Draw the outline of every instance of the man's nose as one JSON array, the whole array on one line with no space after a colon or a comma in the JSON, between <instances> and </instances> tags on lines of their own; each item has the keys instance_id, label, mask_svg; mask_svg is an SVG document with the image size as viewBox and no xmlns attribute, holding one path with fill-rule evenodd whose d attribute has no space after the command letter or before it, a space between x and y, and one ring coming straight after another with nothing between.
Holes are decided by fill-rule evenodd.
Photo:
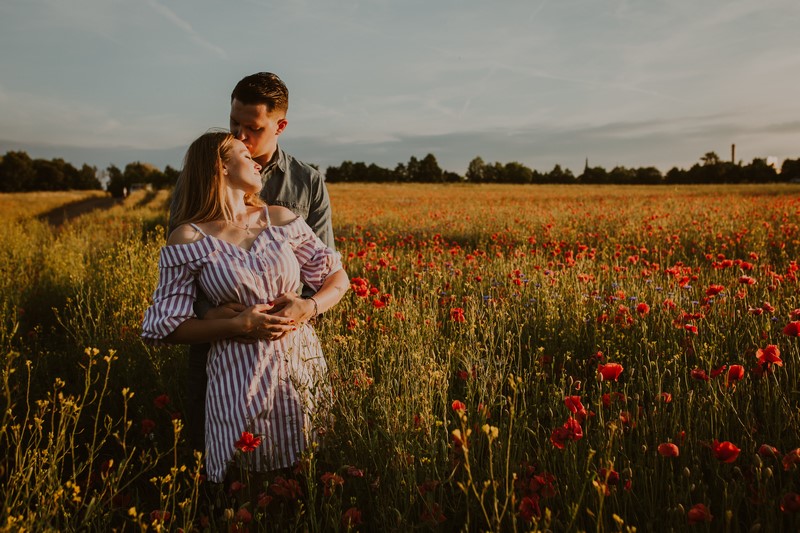
<instances>
[{"instance_id":1,"label":"man's nose","mask_svg":"<svg viewBox=\"0 0 800 533\"><path fill-rule=\"evenodd\" d=\"M238 127L233 127L231 130L232 135L237 139L239 140L243 140L244 138L244 128Z\"/></svg>"}]
</instances>

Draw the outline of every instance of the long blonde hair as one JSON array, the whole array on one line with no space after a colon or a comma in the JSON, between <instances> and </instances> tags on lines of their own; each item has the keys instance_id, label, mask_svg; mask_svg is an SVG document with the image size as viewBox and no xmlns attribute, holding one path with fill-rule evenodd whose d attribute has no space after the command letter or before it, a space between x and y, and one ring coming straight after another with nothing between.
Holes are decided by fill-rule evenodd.
<instances>
[{"instance_id":1,"label":"long blonde hair","mask_svg":"<svg viewBox=\"0 0 800 533\"><path fill-rule=\"evenodd\" d=\"M228 131L209 131L191 143L186 153L183 166L173 192L174 197L172 203L173 211L170 215L170 228L174 229L182 224L193 222L205 222L218 220L233 221L232 208L228 201L223 174L224 163L230 155L235 137ZM248 194L244 196L246 205L259 206L265 205L258 195Z\"/></svg>"}]
</instances>

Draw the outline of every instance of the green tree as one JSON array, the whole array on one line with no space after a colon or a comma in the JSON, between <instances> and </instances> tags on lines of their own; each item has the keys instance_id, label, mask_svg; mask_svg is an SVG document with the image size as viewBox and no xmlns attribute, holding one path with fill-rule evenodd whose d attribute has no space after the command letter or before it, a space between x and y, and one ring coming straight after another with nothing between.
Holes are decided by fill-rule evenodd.
<instances>
[{"instance_id":1,"label":"green tree","mask_svg":"<svg viewBox=\"0 0 800 533\"><path fill-rule=\"evenodd\" d=\"M526 166L518 162L510 162L505 164L501 181L507 183L530 184L533 180L533 171Z\"/></svg>"},{"instance_id":2,"label":"green tree","mask_svg":"<svg viewBox=\"0 0 800 533\"><path fill-rule=\"evenodd\" d=\"M700 159L703 163L704 166L720 164L720 159L718 155L713 151L710 152L708 152L703 156Z\"/></svg>"},{"instance_id":3,"label":"green tree","mask_svg":"<svg viewBox=\"0 0 800 533\"><path fill-rule=\"evenodd\" d=\"M26 152L22 151L9 151L0 161L0 191L5 192L12 192L30 190L32 186L35 176L35 172L33 162Z\"/></svg>"},{"instance_id":4,"label":"green tree","mask_svg":"<svg viewBox=\"0 0 800 533\"><path fill-rule=\"evenodd\" d=\"M474 183L483 183L485 180L486 165L481 157L475 157L469 164L465 176L466 181Z\"/></svg>"},{"instance_id":5,"label":"green tree","mask_svg":"<svg viewBox=\"0 0 800 533\"><path fill-rule=\"evenodd\" d=\"M781 169L781 179L785 181L800 180L800 158L796 159L785 159L782 164Z\"/></svg>"},{"instance_id":6,"label":"green tree","mask_svg":"<svg viewBox=\"0 0 800 533\"><path fill-rule=\"evenodd\" d=\"M428 182L443 182L443 172L433 154L429 153L424 157L420 163L418 173L418 179L415 181Z\"/></svg>"},{"instance_id":7,"label":"green tree","mask_svg":"<svg viewBox=\"0 0 800 533\"><path fill-rule=\"evenodd\" d=\"M119 168L112 164L106 170L109 178L106 189L110 193L115 197L122 197L123 195L124 189L130 190L130 184L126 184L124 176L122 172Z\"/></svg>"}]
</instances>

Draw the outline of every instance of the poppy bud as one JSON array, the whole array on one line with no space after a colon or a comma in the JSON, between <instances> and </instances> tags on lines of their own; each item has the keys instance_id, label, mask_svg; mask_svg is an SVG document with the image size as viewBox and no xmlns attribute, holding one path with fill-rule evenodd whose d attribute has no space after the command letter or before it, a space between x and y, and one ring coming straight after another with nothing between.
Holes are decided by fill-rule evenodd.
<instances>
[{"instance_id":1,"label":"poppy bud","mask_svg":"<svg viewBox=\"0 0 800 533\"><path fill-rule=\"evenodd\" d=\"M688 478L687 479L691 477L691 472L689 468L685 466L682 472L684 477Z\"/></svg>"},{"instance_id":2,"label":"poppy bud","mask_svg":"<svg viewBox=\"0 0 800 533\"><path fill-rule=\"evenodd\" d=\"M768 467L764 470L765 478L768 479L772 478L773 474L773 472L771 467Z\"/></svg>"}]
</instances>

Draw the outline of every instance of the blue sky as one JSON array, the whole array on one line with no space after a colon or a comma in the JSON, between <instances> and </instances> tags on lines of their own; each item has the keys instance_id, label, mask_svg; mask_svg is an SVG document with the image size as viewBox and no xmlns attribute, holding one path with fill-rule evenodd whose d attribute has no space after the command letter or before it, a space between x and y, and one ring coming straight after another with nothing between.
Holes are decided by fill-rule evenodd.
<instances>
[{"instance_id":1,"label":"blue sky","mask_svg":"<svg viewBox=\"0 0 800 533\"><path fill-rule=\"evenodd\" d=\"M137 160L179 167L187 144L210 127L226 127L231 87L243 76L263 69L279 74L290 88L289 124L280 144L300 159L326 167L349 159L389 167L432 152L443 168L462 173L476 155L488 162L516 161L542 171L558 163L580 173L586 157L593 166L647 166L688 168L709 150L729 159L731 144L737 144L736 158L749 162L755 157L800 158L800 3L796 0L530 0L520 1L434 0L285 0L281 1L235 0L4 0L0 7L0 152L22 148L34 157L62 157L76 164L121 165Z\"/></svg>"}]
</instances>

